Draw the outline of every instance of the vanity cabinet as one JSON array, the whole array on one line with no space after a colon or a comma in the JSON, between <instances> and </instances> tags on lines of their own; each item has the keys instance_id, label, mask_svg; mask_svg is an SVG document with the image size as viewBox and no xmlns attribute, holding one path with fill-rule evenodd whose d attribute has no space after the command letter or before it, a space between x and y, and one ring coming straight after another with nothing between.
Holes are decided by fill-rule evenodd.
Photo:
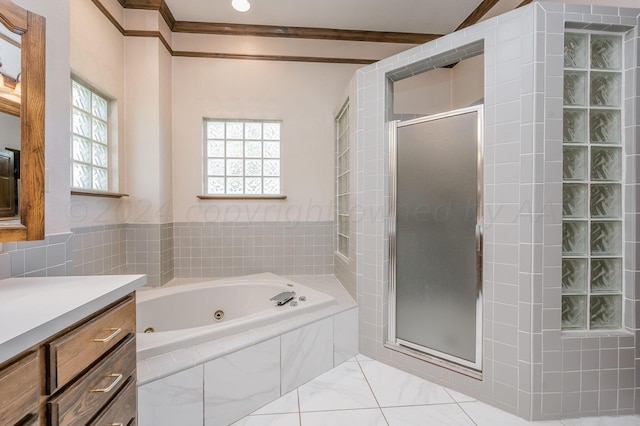
<instances>
[{"instance_id":1,"label":"vanity cabinet","mask_svg":"<svg viewBox=\"0 0 640 426\"><path fill-rule=\"evenodd\" d=\"M0 369L0 425L29 424L36 424L39 416L41 387L41 378L40 359L38 350L33 350L21 355Z\"/></svg>"},{"instance_id":2,"label":"vanity cabinet","mask_svg":"<svg viewBox=\"0 0 640 426\"><path fill-rule=\"evenodd\" d=\"M135 297L132 293L127 296L59 332L27 351L0 365L0 425L27 425L56 426L79 425L135 425L136 409L136 357L135 334Z\"/></svg>"}]
</instances>

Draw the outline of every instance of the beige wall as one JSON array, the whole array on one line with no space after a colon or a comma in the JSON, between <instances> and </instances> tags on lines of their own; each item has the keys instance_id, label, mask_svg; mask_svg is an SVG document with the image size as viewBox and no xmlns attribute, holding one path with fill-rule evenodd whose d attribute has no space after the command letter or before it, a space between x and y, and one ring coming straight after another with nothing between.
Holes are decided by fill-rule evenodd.
<instances>
[{"instance_id":1,"label":"beige wall","mask_svg":"<svg viewBox=\"0 0 640 426\"><path fill-rule=\"evenodd\" d=\"M459 62L452 70L452 104L453 110L484 102L484 55L479 55Z\"/></svg>"},{"instance_id":2,"label":"beige wall","mask_svg":"<svg viewBox=\"0 0 640 426\"><path fill-rule=\"evenodd\" d=\"M334 164L333 113L348 82L360 65L265 61L254 61L171 57L157 38L123 37L90 1L72 0L72 68L75 74L118 100L119 186L113 190L131 194L122 201L73 197L73 219L71 227L110 223L160 223L170 221L302 221L333 220ZM200 201L195 197L202 193L202 117L283 119L282 188L287 197L286 201ZM319 40L279 39L171 34L157 11L119 10L116 0L106 0L105 5L121 24L128 29L160 31L176 50L203 51L231 51L245 53L349 57L384 57L409 46L404 45L372 43L334 42Z\"/></svg>"},{"instance_id":3,"label":"beige wall","mask_svg":"<svg viewBox=\"0 0 640 426\"><path fill-rule=\"evenodd\" d=\"M484 99L484 56L480 55L459 62L452 68L439 68L398 81L394 83L394 114L411 114L430 115L465 107L475 104Z\"/></svg>"},{"instance_id":4,"label":"beige wall","mask_svg":"<svg viewBox=\"0 0 640 426\"><path fill-rule=\"evenodd\" d=\"M126 183L124 170L126 141L124 136L125 108L124 102L125 84L124 38L121 34L92 3L84 0L71 0L71 73L78 78L112 100L110 115L111 125L109 129L112 146L110 161L118 166L119 174L111 176L110 190L114 192L126 192ZM70 228L94 225L102 225L121 222L124 212L119 199L100 198L80 196L72 196L68 218Z\"/></svg>"},{"instance_id":5,"label":"beige wall","mask_svg":"<svg viewBox=\"0 0 640 426\"><path fill-rule=\"evenodd\" d=\"M125 137L127 141L126 157L127 155L126 172L128 178L127 192L130 196L125 201L128 211L126 222L159 222L151 219L159 207L159 197L158 182L160 162L159 143L161 130L159 112L160 105L159 86L159 52L158 39L131 37L125 39L126 83L125 105L127 121L125 127Z\"/></svg>"},{"instance_id":6,"label":"beige wall","mask_svg":"<svg viewBox=\"0 0 640 426\"><path fill-rule=\"evenodd\" d=\"M452 104L452 73L451 69L445 68L439 68L398 81L394 83L394 113L399 114L409 114L430 115L451 110Z\"/></svg>"},{"instance_id":7,"label":"beige wall","mask_svg":"<svg viewBox=\"0 0 640 426\"><path fill-rule=\"evenodd\" d=\"M173 58L173 122L174 220L179 221L304 221L333 220L334 174L334 137L333 110L343 101L342 94L357 66L290 62ZM202 135L203 117L225 118L272 119L282 120L282 191L288 198L283 201L199 201L196 196L203 193L202 163Z\"/></svg>"},{"instance_id":8,"label":"beige wall","mask_svg":"<svg viewBox=\"0 0 640 426\"><path fill-rule=\"evenodd\" d=\"M5 75L7 75L15 79L20 72L21 64L21 52L19 48L0 38L0 62L1 66L0 71ZM0 25L0 32L4 35L14 40L19 41L20 37L6 28L4 25Z\"/></svg>"},{"instance_id":9,"label":"beige wall","mask_svg":"<svg viewBox=\"0 0 640 426\"><path fill-rule=\"evenodd\" d=\"M20 122L19 117L5 113L0 113L0 149L9 148L20 149Z\"/></svg>"},{"instance_id":10,"label":"beige wall","mask_svg":"<svg viewBox=\"0 0 640 426\"><path fill-rule=\"evenodd\" d=\"M161 119L160 124L159 155L158 180L159 178L159 197L158 201L160 208L158 215L159 222L169 222L173 220L173 208L172 204L173 196L173 181L172 144L173 140L172 135L172 106L173 102L172 81L173 72L172 61L172 57L163 46L159 46L160 51L159 58L159 115Z\"/></svg>"}]
</instances>

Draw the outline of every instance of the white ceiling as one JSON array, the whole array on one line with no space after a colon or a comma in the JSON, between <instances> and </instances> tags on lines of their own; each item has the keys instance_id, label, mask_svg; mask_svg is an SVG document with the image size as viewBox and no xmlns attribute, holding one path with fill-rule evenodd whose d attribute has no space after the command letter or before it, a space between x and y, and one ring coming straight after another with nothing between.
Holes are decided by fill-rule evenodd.
<instances>
[{"instance_id":1,"label":"white ceiling","mask_svg":"<svg viewBox=\"0 0 640 426\"><path fill-rule=\"evenodd\" d=\"M443 34L451 32L480 4L482 0L250 0L251 8L248 12L242 13L235 11L231 6L231 0L165 0L177 21L185 21L249 24L363 30Z\"/></svg>"}]
</instances>

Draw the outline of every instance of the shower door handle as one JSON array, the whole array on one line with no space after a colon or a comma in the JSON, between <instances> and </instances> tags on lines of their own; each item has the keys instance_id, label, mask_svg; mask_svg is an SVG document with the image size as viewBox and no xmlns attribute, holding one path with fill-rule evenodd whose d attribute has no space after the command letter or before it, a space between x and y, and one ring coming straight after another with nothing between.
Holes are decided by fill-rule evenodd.
<instances>
[{"instance_id":1,"label":"shower door handle","mask_svg":"<svg viewBox=\"0 0 640 426\"><path fill-rule=\"evenodd\" d=\"M475 227L476 248L476 252L482 252L483 240L483 224L481 223L477 223Z\"/></svg>"}]
</instances>

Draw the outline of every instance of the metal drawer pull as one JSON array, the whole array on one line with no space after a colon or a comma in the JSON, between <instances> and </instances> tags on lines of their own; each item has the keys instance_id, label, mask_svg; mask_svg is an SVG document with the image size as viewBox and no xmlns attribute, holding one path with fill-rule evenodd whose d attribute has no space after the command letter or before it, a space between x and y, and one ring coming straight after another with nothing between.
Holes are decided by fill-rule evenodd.
<instances>
[{"instance_id":1,"label":"metal drawer pull","mask_svg":"<svg viewBox=\"0 0 640 426\"><path fill-rule=\"evenodd\" d=\"M124 426L124 424L122 423L113 423L105 425L106 426Z\"/></svg>"},{"instance_id":2,"label":"metal drawer pull","mask_svg":"<svg viewBox=\"0 0 640 426\"><path fill-rule=\"evenodd\" d=\"M105 338L99 339L92 339L93 342L97 342L106 343L110 341L118 335L122 330L122 328L107 328L106 331L112 331L112 334L111 334Z\"/></svg>"},{"instance_id":3,"label":"metal drawer pull","mask_svg":"<svg viewBox=\"0 0 640 426\"><path fill-rule=\"evenodd\" d=\"M89 390L89 392L98 393L105 393L109 392L120 382L124 375L120 374L110 374L104 377L111 377L116 379L107 387L102 389L97 389Z\"/></svg>"}]
</instances>

